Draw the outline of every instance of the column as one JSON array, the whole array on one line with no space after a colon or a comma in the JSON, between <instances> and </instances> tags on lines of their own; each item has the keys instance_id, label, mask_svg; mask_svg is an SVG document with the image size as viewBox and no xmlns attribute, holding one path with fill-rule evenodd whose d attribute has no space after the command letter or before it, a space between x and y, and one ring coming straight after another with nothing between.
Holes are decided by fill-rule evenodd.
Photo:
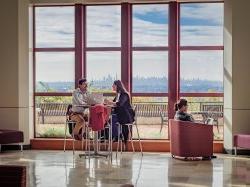
<instances>
[{"instance_id":1,"label":"column","mask_svg":"<svg viewBox=\"0 0 250 187\"><path fill-rule=\"evenodd\" d=\"M249 35L250 31L250 24L247 20L250 15L249 9L250 7L250 1L245 1L225 0L224 3L224 61L224 147L227 151L231 152L233 147L233 135L239 133L250 134L250 94L249 73L250 65L249 61L250 57L249 48L250 39Z\"/></svg>"}]
</instances>

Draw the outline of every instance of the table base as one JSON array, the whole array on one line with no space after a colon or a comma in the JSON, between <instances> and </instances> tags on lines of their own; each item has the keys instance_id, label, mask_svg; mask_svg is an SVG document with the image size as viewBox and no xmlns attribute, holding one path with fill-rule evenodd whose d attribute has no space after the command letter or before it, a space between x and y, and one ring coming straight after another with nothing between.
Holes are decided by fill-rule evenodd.
<instances>
[{"instance_id":1,"label":"table base","mask_svg":"<svg viewBox=\"0 0 250 187\"><path fill-rule=\"evenodd\" d=\"M90 152L86 152L83 154L79 154L80 159L82 157L86 157L84 158L89 157L103 157L107 158L110 154L107 153L107 154L96 152L92 152L94 151Z\"/></svg>"}]
</instances>

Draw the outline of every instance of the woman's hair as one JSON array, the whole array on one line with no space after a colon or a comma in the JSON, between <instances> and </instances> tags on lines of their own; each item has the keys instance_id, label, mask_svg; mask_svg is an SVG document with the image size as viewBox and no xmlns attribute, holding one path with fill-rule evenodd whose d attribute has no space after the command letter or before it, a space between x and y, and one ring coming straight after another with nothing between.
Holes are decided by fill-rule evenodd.
<instances>
[{"instance_id":1,"label":"woman's hair","mask_svg":"<svg viewBox=\"0 0 250 187\"><path fill-rule=\"evenodd\" d=\"M178 100L178 101L175 105L175 111L177 111L183 107L183 106L187 106L187 102L188 103L186 99L182 99Z\"/></svg>"},{"instance_id":2,"label":"woman's hair","mask_svg":"<svg viewBox=\"0 0 250 187\"><path fill-rule=\"evenodd\" d=\"M116 89L117 93L128 93L122 82L119 80L115 80L113 84L116 85L117 89L117 91Z\"/></svg>"},{"instance_id":3,"label":"woman's hair","mask_svg":"<svg viewBox=\"0 0 250 187\"><path fill-rule=\"evenodd\" d=\"M131 103L131 100L130 95L123 84L120 80L115 80L113 84L116 85L117 89L116 92L119 93L126 93L127 94L129 98L129 102Z\"/></svg>"}]
</instances>

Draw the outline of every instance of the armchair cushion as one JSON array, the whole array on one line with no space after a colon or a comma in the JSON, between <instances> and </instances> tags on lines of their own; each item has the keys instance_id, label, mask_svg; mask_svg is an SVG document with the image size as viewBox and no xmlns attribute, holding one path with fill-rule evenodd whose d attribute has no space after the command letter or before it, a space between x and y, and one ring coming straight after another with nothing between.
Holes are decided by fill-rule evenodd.
<instances>
[{"instance_id":1,"label":"armchair cushion","mask_svg":"<svg viewBox=\"0 0 250 187\"><path fill-rule=\"evenodd\" d=\"M24 141L23 132L21 131L12 130L0 129L0 144L5 144L16 143L20 143Z\"/></svg>"}]
</instances>

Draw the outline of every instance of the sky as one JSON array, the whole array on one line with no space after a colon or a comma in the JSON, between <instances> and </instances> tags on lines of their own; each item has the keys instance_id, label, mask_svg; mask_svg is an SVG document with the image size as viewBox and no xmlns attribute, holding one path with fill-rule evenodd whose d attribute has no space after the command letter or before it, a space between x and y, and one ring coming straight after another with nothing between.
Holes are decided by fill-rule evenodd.
<instances>
[{"instance_id":1,"label":"sky","mask_svg":"<svg viewBox=\"0 0 250 187\"><path fill-rule=\"evenodd\" d=\"M204 46L219 46L223 45L223 4L213 3L204 3L200 4L181 4L181 46L195 46L199 45ZM36 43L37 47L74 47L74 7L40 7L36 9ZM168 5L157 4L159 5L133 5L133 46L168 46ZM120 6L89 6L87 9L87 47L121 47L121 11ZM181 79L195 79L221 81L223 80L223 51L181 51ZM36 77L37 81L44 81L48 82L59 81L74 81L74 53L70 52L56 53L52 53L38 52L36 58L37 66ZM168 56L167 52L141 52L137 51L133 53L133 76L146 77L166 77L168 70ZM120 78L120 52L87 52L87 78L90 80L97 79L101 79L109 74L116 78Z\"/></svg>"}]
</instances>

